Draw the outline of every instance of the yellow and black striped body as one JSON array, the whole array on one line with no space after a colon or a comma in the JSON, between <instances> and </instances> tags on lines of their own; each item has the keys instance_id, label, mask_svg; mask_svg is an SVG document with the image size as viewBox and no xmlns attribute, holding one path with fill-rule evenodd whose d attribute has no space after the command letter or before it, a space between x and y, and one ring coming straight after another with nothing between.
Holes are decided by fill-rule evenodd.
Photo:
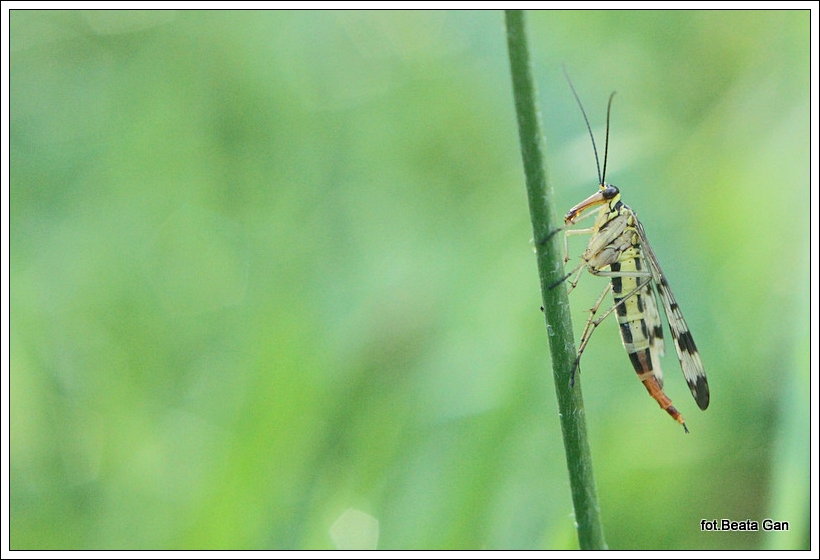
<instances>
[{"instance_id":1,"label":"yellow and black striped body","mask_svg":"<svg viewBox=\"0 0 820 560\"><path fill-rule=\"evenodd\" d=\"M613 296L623 345L636 372L652 397L676 420L685 426L682 417L662 390L663 380L659 358L663 355L662 328L660 317L651 283L638 276L613 276L611 280ZM610 270L614 273L632 273L644 270L640 246L636 245L621 254L619 261L610 264Z\"/></svg>"},{"instance_id":2,"label":"yellow and black striped body","mask_svg":"<svg viewBox=\"0 0 820 560\"><path fill-rule=\"evenodd\" d=\"M666 412L686 428L683 418L663 391L663 377L660 365L660 357L664 354L662 325L652 281L652 274L646 265L637 224L637 217L631 209L620 201L620 196L616 188L606 185L601 187L603 205L592 228L592 236L583 257L588 269L593 275L610 277L617 316L623 345L638 376L650 394ZM567 215L566 219L568 223L577 218L580 210L573 209ZM611 196L607 195L606 187L611 187Z\"/></svg>"}]
</instances>

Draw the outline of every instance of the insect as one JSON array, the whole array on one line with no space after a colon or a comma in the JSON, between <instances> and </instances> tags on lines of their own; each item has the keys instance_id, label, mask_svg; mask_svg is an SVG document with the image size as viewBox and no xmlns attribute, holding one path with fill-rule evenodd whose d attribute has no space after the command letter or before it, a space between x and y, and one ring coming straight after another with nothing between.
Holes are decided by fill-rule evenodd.
<instances>
[{"instance_id":1,"label":"insect","mask_svg":"<svg viewBox=\"0 0 820 560\"><path fill-rule=\"evenodd\" d=\"M598 169L599 190L569 210L565 216L565 229L597 213L594 225L584 229L569 229L565 231L565 262L569 261L567 241L568 235L591 234L590 239L579 265L562 279L559 284L578 273L570 285L569 292L574 288L584 267L593 275L610 279L610 283L592 308L580 342L572 374L572 384L583 352L597 326L614 310L618 320L623 345L638 376L650 394L667 413L688 431L684 419L664 392L660 358L664 353L663 333L657 298L659 293L684 377L699 408L705 410L709 403L709 389L702 361L686 322L647 238L645 230L634 211L622 202L619 188L605 182L611 104L615 91L610 96L607 109L606 139L603 174L600 167L593 134L579 97L570 80L570 86L584 117L592 142ZM611 289L615 305L599 317L595 316L605 296Z\"/></svg>"}]
</instances>

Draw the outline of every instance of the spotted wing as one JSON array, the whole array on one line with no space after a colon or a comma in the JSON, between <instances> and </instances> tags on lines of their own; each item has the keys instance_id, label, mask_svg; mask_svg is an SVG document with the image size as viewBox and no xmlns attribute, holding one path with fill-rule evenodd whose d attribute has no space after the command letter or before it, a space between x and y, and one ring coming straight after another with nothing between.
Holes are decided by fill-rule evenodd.
<instances>
[{"instance_id":1,"label":"spotted wing","mask_svg":"<svg viewBox=\"0 0 820 560\"><path fill-rule=\"evenodd\" d=\"M665 351L663 337L662 323L656 297L655 291L653 287L653 281L648 281L642 290L642 300L644 307L645 320L648 333L649 347L653 368L653 374L661 388L663 387L663 376L660 361L660 357L665 356Z\"/></svg>"},{"instance_id":2,"label":"spotted wing","mask_svg":"<svg viewBox=\"0 0 820 560\"><path fill-rule=\"evenodd\" d=\"M696 402L701 409L705 410L708 406L710 397L708 384L702 361L686 322L649 243L642 224L636 219L635 225L641 239L641 243L645 258L649 265L653 280L662 301L672 337L685 379Z\"/></svg>"}]
</instances>

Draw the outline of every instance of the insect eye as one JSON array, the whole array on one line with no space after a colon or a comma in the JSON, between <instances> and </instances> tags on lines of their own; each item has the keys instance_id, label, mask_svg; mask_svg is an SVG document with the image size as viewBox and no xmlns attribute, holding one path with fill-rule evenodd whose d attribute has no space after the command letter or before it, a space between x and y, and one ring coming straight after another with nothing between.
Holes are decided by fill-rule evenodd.
<instances>
[{"instance_id":1,"label":"insect eye","mask_svg":"<svg viewBox=\"0 0 820 560\"><path fill-rule=\"evenodd\" d=\"M618 188L610 184L606 184L603 190L602 194L605 199L610 200L620 193L619 192Z\"/></svg>"}]
</instances>

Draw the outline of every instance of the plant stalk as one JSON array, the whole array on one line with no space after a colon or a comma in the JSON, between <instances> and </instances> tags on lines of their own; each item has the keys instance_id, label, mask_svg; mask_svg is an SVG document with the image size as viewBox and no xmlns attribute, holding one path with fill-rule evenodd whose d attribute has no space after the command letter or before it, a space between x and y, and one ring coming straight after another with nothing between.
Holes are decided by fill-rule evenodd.
<instances>
[{"instance_id":1,"label":"plant stalk","mask_svg":"<svg viewBox=\"0 0 820 560\"><path fill-rule=\"evenodd\" d=\"M576 377L574 385L570 386L571 374L576 356L576 351L566 289L561 281L564 274L563 236L555 225L553 192L546 182L545 143L540 124L536 90L532 77L523 11L507 10L505 14L513 90L534 240L557 398L580 548L585 550L606 549L601 522L585 420L580 380Z\"/></svg>"}]
</instances>

